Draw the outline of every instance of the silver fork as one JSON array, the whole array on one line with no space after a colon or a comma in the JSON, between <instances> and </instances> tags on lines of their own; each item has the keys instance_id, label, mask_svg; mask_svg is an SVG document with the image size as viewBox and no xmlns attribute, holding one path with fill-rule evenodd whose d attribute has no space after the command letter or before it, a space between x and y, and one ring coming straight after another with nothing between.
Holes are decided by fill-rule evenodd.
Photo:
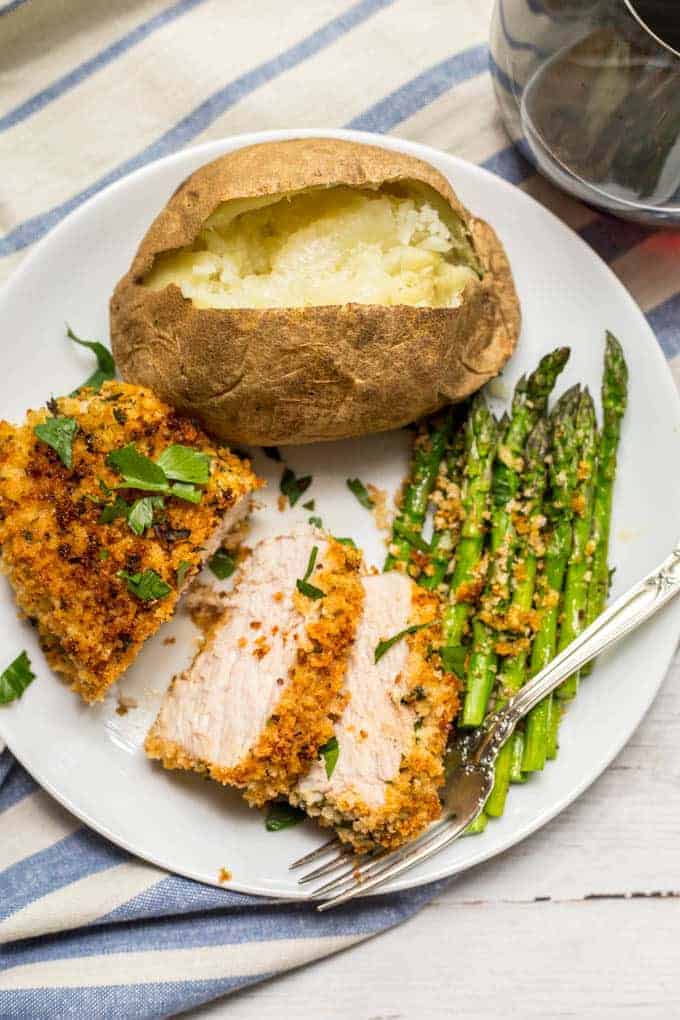
<instances>
[{"instance_id":1,"label":"silver fork","mask_svg":"<svg viewBox=\"0 0 680 1020\"><path fill-rule=\"evenodd\" d=\"M385 852L356 856L336 838L292 864L290 870L305 866L336 852L331 859L303 876L299 884L308 884L339 869L340 873L310 893L310 899L325 898L317 909L323 912L378 887L426 860L455 841L482 811L492 789L495 763L501 748L509 738L520 720L569 676L636 628L656 612L680 591L680 544L674 552L649 574L619 598L590 626L497 712L489 717L483 725L460 738L457 745L461 761L450 776L445 789L441 818L413 842L390 853Z\"/></svg>"}]
</instances>

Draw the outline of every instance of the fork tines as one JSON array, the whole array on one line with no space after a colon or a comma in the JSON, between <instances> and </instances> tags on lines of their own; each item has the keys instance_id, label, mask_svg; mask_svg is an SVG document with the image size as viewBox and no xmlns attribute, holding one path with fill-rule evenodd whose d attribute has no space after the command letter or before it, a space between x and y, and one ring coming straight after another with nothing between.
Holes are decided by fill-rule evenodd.
<instances>
[{"instance_id":1,"label":"fork tines","mask_svg":"<svg viewBox=\"0 0 680 1020\"><path fill-rule=\"evenodd\" d=\"M293 864L290 868L296 868L312 862L337 850L334 856L328 861L300 877L299 884L306 885L334 872L339 872L328 881L310 891L310 900L325 898L317 909L322 912L349 900L414 866L449 842L460 832L462 823L456 823L449 818L436 823L413 842L392 852L376 851L362 855L355 854L350 847L343 847L339 840L332 840Z\"/></svg>"}]
</instances>

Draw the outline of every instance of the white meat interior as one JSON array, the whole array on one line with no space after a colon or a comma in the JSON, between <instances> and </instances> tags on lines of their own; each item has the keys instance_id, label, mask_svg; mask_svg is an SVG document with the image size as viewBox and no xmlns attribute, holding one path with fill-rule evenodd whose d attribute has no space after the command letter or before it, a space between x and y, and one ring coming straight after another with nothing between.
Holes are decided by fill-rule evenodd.
<instances>
[{"instance_id":1,"label":"white meat interior","mask_svg":"<svg viewBox=\"0 0 680 1020\"><path fill-rule=\"evenodd\" d=\"M296 793L302 802L310 806L326 797L334 799L346 793L359 798L370 808L379 807L384 803L388 782L397 775L403 754L407 752L413 741L415 712L400 701L408 691L407 669L409 650L407 638L397 641L375 664L375 650L379 642L393 636L410 625L412 582L399 572L363 578L365 594L364 609L349 662L345 686L350 699L334 731L340 749L337 763L329 780L323 759L318 760L299 784Z\"/></svg>"},{"instance_id":2,"label":"white meat interior","mask_svg":"<svg viewBox=\"0 0 680 1020\"><path fill-rule=\"evenodd\" d=\"M327 543L312 531L308 530L259 543L244 567L240 581L225 604L227 615L224 623L196 659L187 673L178 678L166 695L158 717L156 733L159 738L177 743L192 757L229 769L243 760L256 743L290 680L289 674L305 631L305 619L294 606L295 580L304 576L313 546L318 545L317 567L322 566Z\"/></svg>"}]
</instances>

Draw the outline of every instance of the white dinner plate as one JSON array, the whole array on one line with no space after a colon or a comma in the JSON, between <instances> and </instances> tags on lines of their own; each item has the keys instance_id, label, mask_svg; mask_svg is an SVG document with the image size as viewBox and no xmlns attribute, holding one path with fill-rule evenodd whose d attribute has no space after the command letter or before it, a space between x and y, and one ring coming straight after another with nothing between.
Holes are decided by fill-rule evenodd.
<instances>
[{"instance_id":1,"label":"white dinner plate","mask_svg":"<svg viewBox=\"0 0 680 1020\"><path fill-rule=\"evenodd\" d=\"M19 422L26 409L77 386L92 369L90 354L64 340L64 321L85 338L108 338L107 303L114 284L125 271L146 228L180 182L198 166L233 148L282 137L322 134L397 148L432 162L448 176L465 205L495 226L509 253L523 309L522 339L501 380L508 393L519 376L555 345L570 344L573 354L558 389L580 380L599 390L605 328L611 329L622 341L630 369L630 401L623 429L613 525L614 596L630 586L670 551L680 531L680 404L668 368L647 322L617 278L581 239L527 195L484 170L443 153L409 142L349 131L262 132L201 145L155 163L110 186L71 215L37 246L0 296L3 343L0 407L3 417ZM81 820L120 846L171 871L215 885L222 867L232 872L231 889L283 898L301 896L287 863L329 837L309 822L278 833L266 832L261 812L248 809L237 794L193 775L167 772L144 758L142 741L171 676L189 661L198 633L182 611L146 645L118 687L139 706L122 716L116 713L117 691L96 707L87 707L49 671L31 628L18 620L9 585L1 583L2 668L25 647L38 675L20 701L0 710L0 736L37 781ZM674 604L598 663L563 722L559 758L521 787L512 788L504 818L490 822L484 834L462 840L392 885L404 889L459 872L514 844L556 815L596 778L630 737L653 699L671 659L678 633L680 606ZM385 538L345 486L345 478L357 476L395 493L407 468L408 433L402 431L360 440L285 449L286 458L297 473L312 473L316 512L333 533L353 536L373 564L382 564ZM277 508L279 466L257 451L254 465L270 482L248 541L285 530L309 514L299 506L282 514Z\"/></svg>"}]
</instances>

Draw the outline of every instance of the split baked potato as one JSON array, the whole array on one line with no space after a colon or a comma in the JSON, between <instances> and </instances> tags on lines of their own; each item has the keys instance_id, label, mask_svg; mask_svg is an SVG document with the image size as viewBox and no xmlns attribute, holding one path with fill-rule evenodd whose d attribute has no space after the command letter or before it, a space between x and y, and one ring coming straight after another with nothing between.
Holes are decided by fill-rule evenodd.
<instances>
[{"instance_id":1,"label":"split baked potato","mask_svg":"<svg viewBox=\"0 0 680 1020\"><path fill-rule=\"evenodd\" d=\"M112 348L125 380L145 385L182 412L199 418L208 430L229 442L279 445L356 436L400 426L470 394L498 373L514 349L520 326L519 306L506 253L492 228L462 207L447 180L431 166L401 152L336 139L310 138L260 144L230 152L195 172L180 186L145 235L128 273L117 285L110 304Z\"/></svg>"}]
</instances>

